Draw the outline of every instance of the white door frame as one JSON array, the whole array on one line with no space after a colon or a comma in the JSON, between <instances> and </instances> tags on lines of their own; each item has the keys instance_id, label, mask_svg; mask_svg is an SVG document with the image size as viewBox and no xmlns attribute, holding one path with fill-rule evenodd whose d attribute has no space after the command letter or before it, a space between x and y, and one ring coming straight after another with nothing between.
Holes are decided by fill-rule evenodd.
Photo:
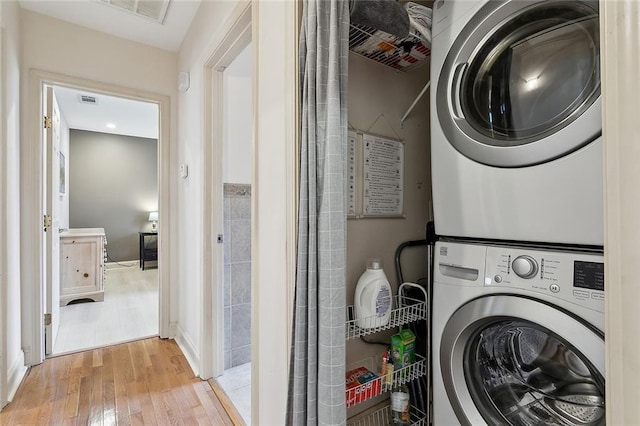
<instances>
[{"instance_id":1,"label":"white door frame","mask_svg":"<svg viewBox=\"0 0 640 426\"><path fill-rule=\"evenodd\" d=\"M637 60L637 41L640 34L640 5L636 0L600 1L600 20L602 85L605 211L605 296L606 324L605 328L606 348L606 423L612 425L637 423L638 415L637 405L640 397L638 352L640 337L640 312L639 308L640 290L637 280L637 264L640 257L640 248L638 241L640 230L638 219L640 212L637 183L640 178L637 113L640 103L638 96L640 89L640 82L637 77L640 67Z\"/></svg>"},{"instance_id":2,"label":"white door frame","mask_svg":"<svg viewBox=\"0 0 640 426\"><path fill-rule=\"evenodd\" d=\"M242 2L234 9L221 38L209 52L203 66L203 162L203 200L204 210L202 227L204 236L203 243L204 262L203 260L202 313L200 368L200 377L204 379L220 376L224 370L224 245L217 243L217 235L223 235L224 226L223 221L223 101L224 97L223 82L223 72L250 43L252 34L251 21L251 2Z\"/></svg>"},{"instance_id":3,"label":"white door frame","mask_svg":"<svg viewBox=\"0 0 640 426\"><path fill-rule=\"evenodd\" d=\"M29 123L21 154L21 220L21 239L23 244L21 251L21 270L23 289L21 298L23 347L26 365L40 364L45 358L43 317L45 304L44 295L45 278L43 264L44 237L42 230L43 213L44 181L42 166L44 152L41 127L44 113L42 108L43 90L45 85L49 85L83 89L98 93L158 104L159 112L158 164L158 208L161 230L158 239L159 297L159 331L161 337L171 337L170 320L170 304L171 284L170 279L171 241L175 241L175 230L174 219L170 217L170 148L170 98L164 95L38 70L31 70L29 77L29 98L25 116Z\"/></svg>"},{"instance_id":4,"label":"white door frame","mask_svg":"<svg viewBox=\"0 0 640 426\"><path fill-rule=\"evenodd\" d=\"M223 371L223 310L214 308L223 305L222 273L216 268L218 256L223 256L222 247L215 243L216 229L222 230L222 214L214 215L217 208L221 213L222 183L220 167L214 167L219 157L215 153L222 149L220 116L216 116L212 93L215 84L220 84L215 65L235 56L244 44L238 42L248 25L251 29L253 68L253 136L252 219L252 288L251 292L252 424L285 424L286 413L296 257L297 201L297 153L299 125L298 62L298 37L300 25L301 1L245 1L235 7L222 30L206 52L203 64L204 89L202 93L203 117L203 234L206 238L203 244L202 318L200 360L202 379Z\"/></svg>"},{"instance_id":5,"label":"white door frame","mask_svg":"<svg viewBox=\"0 0 640 426\"><path fill-rule=\"evenodd\" d=\"M45 314L51 314L51 321L45 327L45 356L53 353L60 323L60 249L60 237L59 233L60 225L59 177L60 165L59 152L62 152L61 141L61 130L60 109L53 86L46 86L45 90L46 96L43 105L51 124L48 129L41 129L44 134L41 140L46 141L44 152L45 164L43 168L45 171L45 212L49 217L51 223L46 225L46 232L44 240L45 289Z\"/></svg>"},{"instance_id":6,"label":"white door frame","mask_svg":"<svg viewBox=\"0 0 640 426\"><path fill-rule=\"evenodd\" d=\"M5 97L6 89L6 75L4 38L4 30L0 25L0 76L0 126L0 241L0 274L0 389L0 411L8 399L7 391L8 385L8 372L6 344L9 326L5 306L7 288L8 286L6 282L7 276L5 272L7 263L7 240L6 223L7 219L6 210L8 205L7 200L6 185L7 181L6 166L6 149L7 145L5 129L6 115Z\"/></svg>"},{"instance_id":7,"label":"white door frame","mask_svg":"<svg viewBox=\"0 0 640 426\"><path fill-rule=\"evenodd\" d=\"M302 1L257 1L253 3L252 14L254 73L254 165L252 195L252 258L252 421L254 425L285 424L288 389L288 375L290 363L294 290L296 263L298 150L300 126L300 109L298 51Z\"/></svg>"}]
</instances>

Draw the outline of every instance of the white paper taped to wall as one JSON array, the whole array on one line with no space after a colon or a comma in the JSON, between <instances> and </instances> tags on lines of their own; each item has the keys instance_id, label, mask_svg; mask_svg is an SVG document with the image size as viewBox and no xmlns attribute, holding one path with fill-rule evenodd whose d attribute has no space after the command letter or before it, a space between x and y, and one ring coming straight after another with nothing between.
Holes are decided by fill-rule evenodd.
<instances>
[{"instance_id":1,"label":"white paper taped to wall","mask_svg":"<svg viewBox=\"0 0 640 426\"><path fill-rule=\"evenodd\" d=\"M363 216L370 216L403 217L404 182L404 142L367 134L363 134Z\"/></svg>"},{"instance_id":2,"label":"white paper taped to wall","mask_svg":"<svg viewBox=\"0 0 640 426\"><path fill-rule=\"evenodd\" d=\"M348 153L347 176L347 186L348 184L347 193L348 198L347 201L347 217L355 217L357 213L356 210L356 178L358 170L357 169L357 160L356 131L348 131Z\"/></svg>"}]
</instances>

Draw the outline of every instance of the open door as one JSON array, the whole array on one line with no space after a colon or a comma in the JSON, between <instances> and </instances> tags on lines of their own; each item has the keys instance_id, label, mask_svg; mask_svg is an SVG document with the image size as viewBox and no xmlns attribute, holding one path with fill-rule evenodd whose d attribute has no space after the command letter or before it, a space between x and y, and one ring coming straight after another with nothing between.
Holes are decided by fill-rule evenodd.
<instances>
[{"instance_id":1,"label":"open door","mask_svg":"<svg viewBox=\"0 0 640 426\"><path fill-rule=\"evenodd\" d=\"M59 225L60 197L65 195L66 190L64 176L64 158L60 154L60 114L53 87L46 87L46 115L44 121L46 148L45 181L44 225L45 239L45 275L46 279L45 298L45 355L52 354L57 335L59 323L60 311L59 303L60 297Z\"/></svg>"}]
</instances>

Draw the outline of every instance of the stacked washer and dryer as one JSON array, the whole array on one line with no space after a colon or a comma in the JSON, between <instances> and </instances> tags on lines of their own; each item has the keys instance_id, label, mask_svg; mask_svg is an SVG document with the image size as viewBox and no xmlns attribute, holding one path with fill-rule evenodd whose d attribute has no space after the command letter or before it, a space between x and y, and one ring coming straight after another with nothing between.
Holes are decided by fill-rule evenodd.
<instances>
[{"instance_id":1,"label":"stacked washer and dryer","mask_svg":"<svg viewBox=\"0 0 640 426\"><path fill-rule=\"evenodd\" d=\"M435 230L439 236L434 257L432 330L433 366L433 424L589 425L605 423L603 205L599 29L598 1L513 0L509 1L436 0L433 9L431 76L431 128L433 199Z\"/></svg>"}]
</instances>

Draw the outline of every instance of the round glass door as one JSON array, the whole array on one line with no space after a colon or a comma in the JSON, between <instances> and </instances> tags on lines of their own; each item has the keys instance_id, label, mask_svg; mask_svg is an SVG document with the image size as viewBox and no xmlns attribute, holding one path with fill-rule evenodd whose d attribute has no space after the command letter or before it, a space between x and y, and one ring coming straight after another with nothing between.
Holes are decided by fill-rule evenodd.
<instances>
[{"instance_id":1,"label":"round glass door","mask_svg":"<svg viewBox=\"0 0 640 426\"><path fill-rule=\"evenodd\" d=\"M537 324L519 320L506 320L493 323L478 331L469 342L464 365L466 381L471 395L483 418L490 424L530 425L534 424L557 425L596 425L605 423L604 377L591 365L589 361L565 340Z\"/></svg>"},{"instance_id":2,"label":"round glass door","mask_svg":"<svg viewBox=\"0 0 640 426\"><path fill-rule=\"evenodd\" d=\"M461 307L450 317L443 331L439 349L439 364L445 391L459 423L466 426L487 425L597 425L605 423L605 361L604 336L600 331L576 316L543 301L512 295L499 294L474 299ZM598 322L604 323L603 313Z\"/></svg>"},{"instance_id":3,"label":"round glass door","mask_svg":"<svg viewBox=\"0 0 640 426\"><path fill-rule=\"evenodd\" d=\"M467 25L450 50L439 79L437 104L440 121L444 131L455 148L474 160L491 165L512 167L536 164L554 159L573 151L595 139L602 132L598 106L597 116L590 114L584 118L587 124L582 123L561 137L553 138L581 117L600 99L600 67L599 22L597 2L546 2L491 2ZM540 145L535 149L513 149L528 146Z\"/></svg>"}]
</instances>

